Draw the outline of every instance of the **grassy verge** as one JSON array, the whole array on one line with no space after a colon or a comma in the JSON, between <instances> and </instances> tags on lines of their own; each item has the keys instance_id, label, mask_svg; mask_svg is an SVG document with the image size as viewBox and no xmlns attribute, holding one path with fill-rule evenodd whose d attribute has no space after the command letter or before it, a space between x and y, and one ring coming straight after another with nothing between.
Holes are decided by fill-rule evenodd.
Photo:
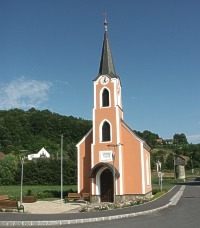
<instances>
[{"instance_id":1,"label":"grassy verge","mask_svg":"<svg viewBox=\"0 0 200 228\"><path fill-rule=\"evenodd\" d=\"M162 185L162 189L165 189L167 191L171 189L176 183L176 181L174 179L170 178L163 178ZM152 189L160 189L159 181L158 177L153 177L152 180Z\"/></svg>"},{"instance_id":2,"label":"grassy verge","mask_svg":"<svg viewBox=\"0 0 200 228\"><path fill-rule=\"evenodd\" d=\"M59 186L23 186L23 195L26 195L29 189L30 190L31 190L32 195L37 195L38 197L38 199L51 198L55 198L53 199L60 198L61 194L61 187ZM21 187L19 186L0 186L0 195L8 195L12 198L15 199L19 199L20 195ZM63 186L63 196L64 198L67 194L67 192L76 192L77 190L77 186L75 185L70 185L66 186Z\"/></svg>"},{"instance_id":3,"label":"grassy verge","mask_svg":"<svg viewBox=\"0 0 200 228\"><path fill-rule=\"evenodd\" d=\"M37 195L38 199L47 200L59 199L61 195L60 186L40 186L42 185L34 186L25 186L27 185L23 186L23 195L27 195L28 190L31 190L32 195ZM0 195L8 195L14 199L19 199L20 195L20 186L0 186ZM176 180L173 178L173 174L168 175L170 174L165 173L162 184L162 190L166 192L170 190L175 184L182 182L181 180ZM155 194L160 191L159 180L156 172L152 172L152 184L153 194ZM65 197L66 196L68 192L76 192L77 190L77 186L75 185L69 185L67 186L63 186L63 197Z\"/></svg>"},{"instance_id":4,"label":"grassy verge","mask_svg":"<svg viewBox=\"0 0 200 228\"><path fill-rule=\"evenodd\" d=\"M182 183L184 181L179 179L174 179L174 177L173 173L165 172L164 171L164 175L162 183L162 189L165 191L169 191L172 187L178 183ZM152 189L156 191L160 189L159 180L158 175L157 177L157 172L153 172L152 175Z\"/></svg>"}]
</instances>

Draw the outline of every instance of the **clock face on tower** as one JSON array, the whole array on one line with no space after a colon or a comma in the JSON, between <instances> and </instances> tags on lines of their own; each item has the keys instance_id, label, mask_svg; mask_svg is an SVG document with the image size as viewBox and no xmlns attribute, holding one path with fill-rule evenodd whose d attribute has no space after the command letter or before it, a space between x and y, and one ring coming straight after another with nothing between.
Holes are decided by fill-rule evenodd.
<instances>
[{"instance_id":1,"label":"clock face on tower","mask_svg":"<svg viewBox=\"0 0 200 228\"><path fill-rule=\"evenodd\" d=\"M109 78L105 76L104 75L101 79L101 84L105 84L104 85L108 83L109 82Z\"/></svg>"}]
</instances>

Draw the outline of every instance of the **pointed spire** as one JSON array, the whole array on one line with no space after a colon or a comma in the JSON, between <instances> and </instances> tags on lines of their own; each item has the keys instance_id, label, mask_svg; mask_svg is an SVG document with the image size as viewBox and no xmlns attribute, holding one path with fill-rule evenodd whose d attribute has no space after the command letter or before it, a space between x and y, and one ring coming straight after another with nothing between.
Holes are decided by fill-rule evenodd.
<instances>
[{"instance_id":1,"label":"pointed spire","mask_svg":"<svg viewBox=\"0 0 200 228\"><path fill-rule=\"evenodd\" d=\"M117 77L115 70L114 64L111 51L109 42L108 37L108 31L107 33L108 28L108 24L106 19L106 15L105 13L104 30L104 38L102 50L101 60L99 70L99 75L106 74L110 76L111 77Z\"/></svg>"}]
</instances>

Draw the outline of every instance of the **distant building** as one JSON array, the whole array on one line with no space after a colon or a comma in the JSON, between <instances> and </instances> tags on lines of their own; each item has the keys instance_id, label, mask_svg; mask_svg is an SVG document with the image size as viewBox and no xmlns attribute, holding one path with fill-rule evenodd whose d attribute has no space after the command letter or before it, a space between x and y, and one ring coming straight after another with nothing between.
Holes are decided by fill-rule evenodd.
<instances>
[{"instance_id":1,"label":"distant building","mask_svg":"<svg viewBox=\"0 0 200 228\"><path fill-rule=\"evenodd\" d=\"M175 164L177 172L177 178L180 179L185 179L185 168L186 162L185 158L179 155L179 157L178 155L175 159Z\"/></svg>"},{"instance_id":2,"label":"distant building","mask_svg":"<svg viewBox=\"0 0 200 228\"><path fill-rule=\"evenodd\" d=\"M173 139L166 139L158 138L160 139L156 139L157 143L162 144L173 144Z\"/></svg>"},{"instance_id":3,"label":"distant building","mask_svg":"<svg viewBox=\"0 0 200 228\"><path fill-rule=\"evenodd\" d=\"M176 157L175 160L175 165L180 166L178 165L185 166L186 164L186 160L182 155L181 157L180 155Z\"/></svg>"},{"instance_id":4,"label":"distant building","mask_svg":"<svg viewBox=\"0 0 200 228\"><path fill-rule=\"evenodd\" d=\"M168 144L173 144L173 139L165 139L164 138L163 143Z\"/></svg>"},{"instance_id":5,"label":"distant building","mask_svg":"<svg viewBox=\"0 0 200 228\"><path fill-rule=\"evenodd\" d=\"M42 157L46 158L50 158L50 154L48 153L44 147L36 154L32 154L28 155L28 160L36 159L37 158L42 158Z\"/></svg>"},{"instance_id":6,"label":"distant building","mask_svg":"<svg viewBox=\"0 0 200 228\"><path fill-rule=\"evenodd\" d=\"M155 140L158 142L156 143L163 144L163 139L161 138Z\"/></svg>"}]
</instances>

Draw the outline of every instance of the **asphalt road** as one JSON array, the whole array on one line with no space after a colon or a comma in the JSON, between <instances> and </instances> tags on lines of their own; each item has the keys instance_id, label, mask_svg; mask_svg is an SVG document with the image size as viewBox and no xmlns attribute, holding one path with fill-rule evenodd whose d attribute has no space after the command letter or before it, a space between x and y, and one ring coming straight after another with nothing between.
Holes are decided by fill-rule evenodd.
<instances>
[{"instance_id":1,"label":"asphalt road","mask_svg":"<svg viewBox=\"0 0 200 228\"><path fill-rule=\"evenodd\" d=\"M102 222L96 223L88 223L76 225L61 226L63 227L82 228L88 228L93 227L98 228L98 227L121 228L130 228L134 227L139 228L147 228L151 227L156 228L169 228L174 227L179 228L196 228L200 227L200 183L195 183L195 185L187 185L184 192L177 205L169 207L169 208L158 212L158 213L147 215L132 218L116 220Z\"/></svg>"},{"instance_id":2,"label":"asphalt road","mask_svg":"<svg viewBox=\"0 0 200 228\"><path fill-rule=\"evenodd\" d=\"M61 227L83 228L86 227L88 228L93 227L113 227L117 228L119 227L125 228L129 227L144 228L148 227L161 228L168 228L172 227L181 228L195 228L200 227L200 182L197 181L192 183L187 183L184 191L182 196L179 201L177 205L168 207L167 209L161 210L153 214L144 215L131 218L123 219L108 221L91 223L87 223L74 225L62 225ZM1 220L4 221L6 214L2 214ZM60 227L52 225L47 227L55 228ZM11 221L13 214L8 214ZM43 227L43 228L48 226L37 226L38 228ZM80 214L83 216L87 216L87 212L86 214ZM154 202L158 205L159 200ZM168 199L170 196L173 192L173 191L169 194ZM49 220L49 217L45 219ZM148 207L148 204L145 206ZM163 201L164 197L161 201Z\"/></svg>"}]
</instances>

